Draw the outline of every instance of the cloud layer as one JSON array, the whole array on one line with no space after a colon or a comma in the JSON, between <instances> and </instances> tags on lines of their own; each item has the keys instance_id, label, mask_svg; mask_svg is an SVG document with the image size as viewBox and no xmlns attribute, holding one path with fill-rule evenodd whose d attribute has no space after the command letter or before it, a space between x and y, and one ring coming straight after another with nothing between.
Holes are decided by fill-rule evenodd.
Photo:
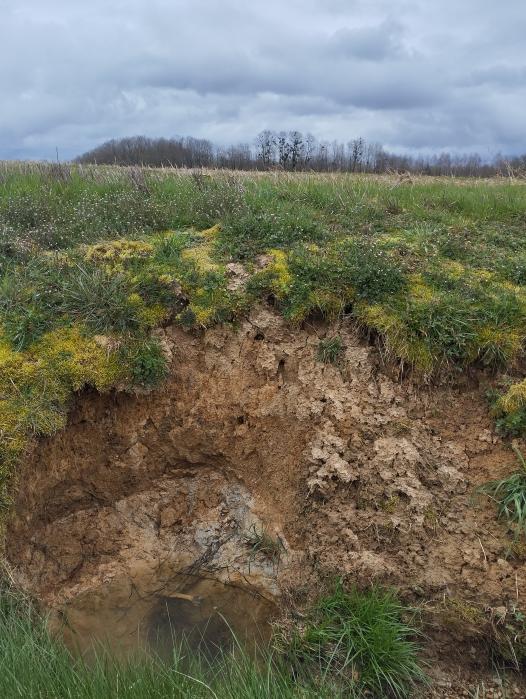
<instances>
[{"instance_id":1,"label":"cloud layer","mask_svg":"<svg viewBox=\"0 0 526 699\"><path fill-rule=\"evenodd\" d=\"M220 0L23 0L0 0L0 87L3 107L0 111L0 158L53 158L57 146L62 159L74 156L109 138L143 134L151 136L195 135L221 143L249 141L263 128L309 130L321 139L346 141L359 136L383 143L388 149L403 152L450 150L457 152L526 152L524 117L526 110L526 6L523 0L508 0L503 4L485 0L341 0Z\"/></svg>"}]
</instances>

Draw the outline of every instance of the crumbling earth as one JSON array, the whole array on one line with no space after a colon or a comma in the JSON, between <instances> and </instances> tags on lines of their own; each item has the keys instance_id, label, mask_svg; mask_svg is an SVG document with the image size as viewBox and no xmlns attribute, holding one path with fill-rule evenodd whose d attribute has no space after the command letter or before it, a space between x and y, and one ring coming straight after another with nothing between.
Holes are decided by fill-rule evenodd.
<instances>
[{"instance_id":1,"label":"crumbling earth","mask_svg":"<svg viewBox=\"0 0 526 699\"><path fill-rule=\"evenodd\" d=\"M20 470L7 537L7 557L20 583L47 606L69 642L85 647L88 640L109 634L127 649L149 638L168 606L185 627L209 618L215 609L241 636L290 605L304 604L338 576L361 586L376 582L397 587L403 599L419 608L427 633L426 652L437 683L434 696L457 696L487 677L495 637L514 609L526 609L526 569L523 557L489 501L475 497L476 487L513 470L513 452L494 432L484 395L490 377L475 371L456 380L432 385L400 376L383 364L380 354L351 325L290 327L270 308L259 308L236 329L218 327L196 335L173 326L157 332L171 361L171 376L162 389L142 395L82 393L72 410L67 430L36 444ZM319 340L338 332L346 351L339 365L324 364L316 357ZM276 544L272 550L259 545L262 537ZM216 639L224 630L214 627L211 632ZM523 692L519 675L513 680Z\"/></svg>"}]
</instances>

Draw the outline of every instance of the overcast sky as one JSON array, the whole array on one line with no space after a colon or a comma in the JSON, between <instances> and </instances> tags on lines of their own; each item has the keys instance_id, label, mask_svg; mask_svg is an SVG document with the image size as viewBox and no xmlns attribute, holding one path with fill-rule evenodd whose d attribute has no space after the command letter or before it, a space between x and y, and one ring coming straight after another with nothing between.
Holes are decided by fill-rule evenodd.
<instances>
[{"instance_id":1,"label":"overcast sky","mask_svg":"<svg viewBox=\"0 0 526 699\"><path fill-rule=\"evenodd\" d=\"M64 160L113 137L195 135L221 144L249 141L263 128L308 130L321 139L349 140L358 136L381 143L392 151L477 151L484 155L526 152L526 0L0 0L0 158L55 158L55 146Z\"/></svg>"}]
</instances>

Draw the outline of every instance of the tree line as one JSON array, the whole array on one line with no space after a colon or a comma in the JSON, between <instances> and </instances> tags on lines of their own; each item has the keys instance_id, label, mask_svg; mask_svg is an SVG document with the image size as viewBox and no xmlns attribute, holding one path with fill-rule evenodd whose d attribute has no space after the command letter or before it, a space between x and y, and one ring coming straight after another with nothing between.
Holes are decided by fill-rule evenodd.
<instances>
[{"instance_id":1,"label":"tree line","mask_svg":"<svg viewBox=\"0 0 526 699\"><path fill-rule=\"evenodd\" d=\"M498 154L490 160L485 160L478 154L461 155L446 153L424 156L402 155L389 152L379 143L367 142L361 137L344 142L336 141L320 141L309 133L305 134L296 130L279 132L264 130L258 134L253 143L244 143L228 146L217 146L207 139L189 137L161 138L150 138L143 136L110 140L78 157L75 162L86 164L142 165L151 167L218 168L241 170L270 170L373 173L404 172L415 174L490 177L498 174L509 175L524 175L526 171L526 155L508 157Z\"/></svg>"}]
</instances>

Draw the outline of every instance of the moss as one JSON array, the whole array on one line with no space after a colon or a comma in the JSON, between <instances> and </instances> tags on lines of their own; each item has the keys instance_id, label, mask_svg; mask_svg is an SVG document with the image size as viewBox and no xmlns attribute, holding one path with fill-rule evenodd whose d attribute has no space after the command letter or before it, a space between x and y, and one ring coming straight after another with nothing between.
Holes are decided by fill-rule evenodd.
<instances>
[{"instance_id":1,"label":"moss","mask_svg":"<svg viewBox=\"0 0 526 699\"><path fill-rule=\"evenodd\" d=\"M465 266L458 261L452 260L442 260L441 264L444 272L449 278L456 280L462 279L466 275L466 270Z\"/></svg>"},{"instance_id":2,"label":"moss","mask_svg":"<svg viewBox=\"0 0 526 699\"><path fill-rule=\"evenodd\" d=\"M122 377L122 370L115 354L99 340L88 336L86 332L82 327L75 326L56 330L47 334L34 346L30 349L30 353L37 357L47 375L54 375L69 388L74 391L78 391L86 385L90 385L101 391L107 391L117 383Z\"/></svg>"},{"instance_id":3,"label":"moss","mask_svg":"<svg viewBox=\"0 0 526 699\"><path fill-rule=\"evenodd\" d=\"M436 291L430 286L426 284L421 273L416 273L408 276L408 289L409 293L415 301L427 303L433 300L436 295Z\"/></svg>"},{"instance_id":4,"label":"moss","mask_svg":"<svg viewBox=\"0 0 526 699\"><path fill-rule=\"evenodd\" d=\"M208 327L218 322L226 322L234 318L236 310L236 296L228 291L224 286L204 286L194 290L191 302L184 313L185 318L189 318L190 313L193 317L193 321L191 324L204 328Z\"/></svg>"},{"instance_id":5,"label":"moss","mask_svg":"<svg viewBox=\"0 0 526 699\"><path fill-rule=\"evenodd\" d=\"M214 240L217 237L221 230L221 226L219 224L215 224L215 225L209 228L202 231L201 230L201 235L205 238L210 240Z\"/></svg>"},{"instance_id":6,"label":"moss","mask_svg":"<svg viewBox=\"0 0 526 699\"><path fill-rule=\"evenodd\" d=\"M518 395L513 395L524 390L519 384L526 383L526 380L513 385L508 381L504 382L500 389L492 389L487 392L487 396L489 403L491 412L496 421L496 428L499 433L508 436L516 437L526 433L526 401ZM512 390L517 385L518 389Z\"/></svg>"},{"instance_id":7,"label":"moss","mask_svg":"<svg viewBox=\"0 0 526 699\"><path fill-rule=\"evenodd\" d=\"M25 449L32 435L51 435L65 425L67 402L73 392L79 390L86 385L92 385L100 391L108 390L123 378L123 368L115 353L108 349L108 345L86 335L86 331L80 327L67 327L48 332L36 343L23 352L14 351L4 341L0 345L0 489L4 489L11 470Z\"/></svg>"},{"instance_id":8,"label":"moss","mask_svg":"<svg viewBox=\"0 0 526 699\"><path fill-rule=\"evenodd\" d=\"M508 558L512 557L522 561L526 560L526 538L524 532L521 531L519 535L514 537L507 548L504 552L504 557Z\"/></svg>"},{"instance_id":9,"label":"moss","mask_svg":"<svg viewBox=\"0 0 526 699\"><path fill-rule=\"evenodd\" d=\"M138 317L142 327L146 329L151 329L161 326L169 317L171 311L161 304L156 304L149 306L145 304L138 311Z\"/></svg>"},{"instance_id":10,"label":"moss","mask_svg":"<svg viewBox=\"0 0 526 699\"><path fill-rule=\"evenodd\" d=\"M96 262L113 263L117 262L121 264L131 260L148 257L152 255L153 251L153 247L150 243L139 240L116 240L103 243L99 243L86 248L85 255L85 260Z\"/></svg>"},{"instance_id":11,"label":"moss","mask_svg":"<svg viewBox=\"0 0 526 699\"><path fill-rule=\"evenodd\" d=\"M367 304L361 303L355 307L355 315L365 326L378 332L384 339L388 352L404 361L418 370L426 373L431 371L435 364L435 357L424 338L415 337L399 315L386 307L378 304Z\"/></svg>"},{"instance_id":12,"label":"moss","mask_svg":"<svg viewBox=\"0 0 526 699\"><path fill-rule=\"evenodd\" d=\"M378 507L385 512L389 514L393 514L397 511L399 507L400 501L399 497L397 495L393 495L378 503Z\"/></svg>"},{"instance_id":13,"label":"moss","mask_svg":"<svg viewBox=\"0 0 526 699\"><path fill-rule=\"evenodd\" d=\"M485 284L490 282L495 279L495 274L487 269L472 269L470 273L477 281Z\"/></svg>"},{"instance_id":14,"label":"moss","mask_svg":"<svg viewBox=\"0 0 526 699\"><path fill-rule=\"evenodd\" d=\"M292 276L288 264L288 254L282 250L271 250L270 253L272 260L271 264L267 268L267 273L271 275L272 278L271 287L277 298L281 299L285 297L292 283Z\"/></svg>"},{"instance_id":15,"label":"moss","mask_svg":"<svg viewBox=\"0 0 526 699\"><path fill-rule=\"evenodd\" d=\"M510 414L526 408L526 379L512 385L503 396L502 395L498 401L498 407L506 414Z\"/></svg>"},{"instance_id":16,"label":"moss","mask_svg":"<svg viewBox=\"0 0 526 699\"><path fill-rule=\"evenodd\" d=\"M219 271L222 267L212 259L213 247L211 243L207 243L195 247L184 249L181 256L183 260L191 261L194 265L197 271L201 274L209 272Z\"/></svg>"},{"instance_id":17,"label":"moss","mask_svg":"<svg viewBox=\"0 0 526 699\"><path fill-rule=\"evenodd\" d=\"M464 599L457 597L445 597L440 608L440 615L442 616L445 626L459 632L463 635L479 637L486 635L488 631L488 620L483 609L472 603Z\"/></svg>"}]
</instances>

